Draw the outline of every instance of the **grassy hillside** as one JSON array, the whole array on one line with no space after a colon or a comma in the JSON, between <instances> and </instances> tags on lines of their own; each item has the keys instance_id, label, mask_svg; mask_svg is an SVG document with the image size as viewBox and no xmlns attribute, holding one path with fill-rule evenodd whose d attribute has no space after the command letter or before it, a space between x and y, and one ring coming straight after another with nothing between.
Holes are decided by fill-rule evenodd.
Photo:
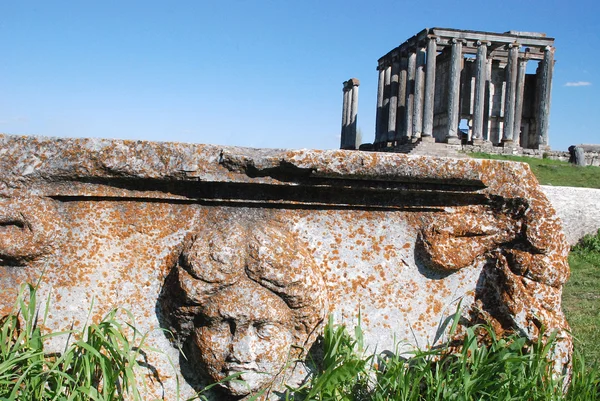
<instances>
[{"instance_id":1,"label":"grassy hillside","mask_svg":"<svg viewBox=\"0 0 600 401\"><path fill-rule=\"evenodd\" d=\"M600 167L594 166L587 166L585 167L575 166L569 163L555 160L507 155L497 155L482 153L473 153L469 155L475 158L516 161L528 163L541 184L545 185L564 186L600 188Z\"/></svg>"},{"instance_id":2,"label":"grassy hillside","mask_svg":"<svg viewBox=\"0 0 600 401\"><path fill-rule=\"evenodd\" d=\"M584 356L588 364L595 363L600 365L600 229L596 236L586 236L572 251L569 256L569 262L571 269L571 276L563 290L563 308L570 324L575 338L575 346Z\"/></svg>"}]
</instances>

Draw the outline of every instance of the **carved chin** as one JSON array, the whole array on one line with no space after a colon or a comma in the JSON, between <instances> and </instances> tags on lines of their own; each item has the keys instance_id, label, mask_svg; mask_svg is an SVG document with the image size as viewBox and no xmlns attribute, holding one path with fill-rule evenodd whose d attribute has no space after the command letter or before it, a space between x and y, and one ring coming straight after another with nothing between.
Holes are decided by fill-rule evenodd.
<instances>
[{"instance_id":1,"label":"carved chin","mask_svg":"<svg viewBox=\"0 0 600 401\"><path fill-rule=\"evenodd\" d=\"M232 395L237 396L245 396L255 392L267 386L273 379L272 374L256 372L251 371L249 372L243 372L238 378L219 384Z\"/></svg>"}]
</instances>

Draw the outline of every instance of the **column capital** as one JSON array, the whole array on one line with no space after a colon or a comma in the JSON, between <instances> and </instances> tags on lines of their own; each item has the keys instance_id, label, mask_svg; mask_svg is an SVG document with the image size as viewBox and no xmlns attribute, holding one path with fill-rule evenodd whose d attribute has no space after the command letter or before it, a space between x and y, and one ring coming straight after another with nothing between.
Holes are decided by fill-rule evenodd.
<instances>
[{"instance_id":1,"label":"column capital","mask_svg":"<svg viewBox=\"0 0 600 401\"><path fill-rule=\"evenodd\" d=\"M511 49L517 47L515 48L520 48L520 44L516 42L512 42L514 43L510 43L505 45L506 49Z\"/></svg>"},{"instance_id":2,"label":"column capital","mask_svg":"<svg viewBox=\"0 0 600 401\"><path fill-rule=\"evenodd\" d=\"M466 41L465 39L455 38L451 38L449 41L449 43L454 44L460 43L462 44L466 43Z\"/></svg>"},{"instance_id":3,"label":"column capital","mask_svg":"<svg viewBox=\"0 0 600 401\"><path fill-rule=\"evenodd\" d=\"M349 90L360 85L360 83L358 79L356 78L352 78L343 82L344 88L344 90Z\"/></svg>"},{"instance_id":4,"label":"column capital","mask_svg":"<svg viewBox=\"0 0 600 401\"><path fill-rule=\"evenodd\" d=\"M487 41L476 40L475 44L477 47L482 46L491 46L491 42Z\"/></svg>"}]
</instances>

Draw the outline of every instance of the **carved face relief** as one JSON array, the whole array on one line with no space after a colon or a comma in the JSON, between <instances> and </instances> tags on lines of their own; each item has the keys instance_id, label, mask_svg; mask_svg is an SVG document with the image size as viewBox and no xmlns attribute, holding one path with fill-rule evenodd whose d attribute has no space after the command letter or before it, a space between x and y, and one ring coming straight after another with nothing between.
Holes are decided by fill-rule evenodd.
<instances>
[{"instance_id":1,"label":"carved face relief","mask_svg":"<svg viewBox=\"0 0 600 401\"><path fill-rule=\"evenodd\" d=\"M219 382L233 374L239 373L237 380L224 382L220 385L233 396L245 396L270 386L286 368L288 361L297 359L304 350L309 350L328 311L323 279L306 248L282 223L265 218L242 219L224 217L201 228L188 241L176 266L165 283L162 294L163 313L169 320L167 328L174 332L178 342L191 350L193 370L200 375L204 374L211 382Z\"/></svg>"},{"instance_id":2,"label":"carved face relief","mask_svg":"<svg viewBox=\"0 0 600 401\"><path fill-rule=\"evenodd\" d=\"M255 392L271 382L286 364L293 341L292 313L289 307L277 296L258 285L243 281L211 298L204 307L201 316L201 322L194 332L193 337L200 353L200 359L206 371L215 382L237 373L241 374L237 379L224 382L223 386L233 395L240 396Z\"/></svg>"}]
</instances>

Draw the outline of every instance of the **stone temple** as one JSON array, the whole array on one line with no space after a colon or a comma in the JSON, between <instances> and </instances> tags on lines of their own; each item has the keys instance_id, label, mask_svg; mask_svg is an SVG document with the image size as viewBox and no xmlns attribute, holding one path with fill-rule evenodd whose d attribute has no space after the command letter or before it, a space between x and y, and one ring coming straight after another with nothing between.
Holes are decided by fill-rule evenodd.
<instances>
[{"instance_id":1,"label":"stone temple","mask_svg":"<svg viewBox=\"0 0 600 401\"><path fill-rule=\"evenodd\" d=\"M543 33L509 31L505 33L497 33L441 28L429 28L423 30L386 54L378 60L379 79L374 150L384 150L415 142L436 142L456 145L461 144L490 145L544 150L549 149L548 132L551 89L554 61L554 40ZM356 101L345 101L350 98L346 93L358 88L358 79L345 82L345 90L341 149L356 149ZM538 63L536 73L527 73L527 64L530 60Z\"/></svg>"}]
</instances>

